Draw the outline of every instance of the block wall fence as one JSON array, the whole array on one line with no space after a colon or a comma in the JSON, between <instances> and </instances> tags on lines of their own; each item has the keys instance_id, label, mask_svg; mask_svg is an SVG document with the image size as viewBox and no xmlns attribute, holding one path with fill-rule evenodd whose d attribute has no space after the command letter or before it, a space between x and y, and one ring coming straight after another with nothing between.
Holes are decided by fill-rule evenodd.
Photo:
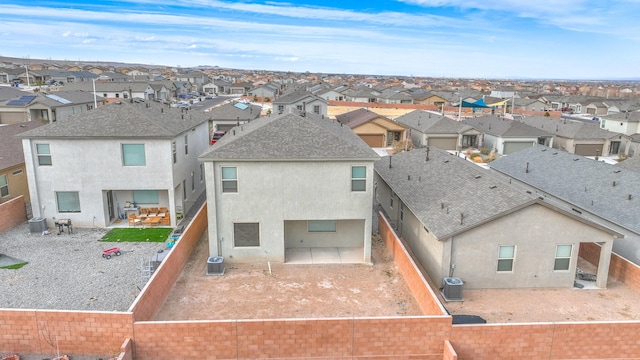
<instances>
[{"instance_id":1,"label":"block wall fence","mask_svg":"<svg viewBox=\"0 0 640 360\"><path fill-rule=\"evenodd\" d=\"M20 196L15 198L1 204L0 205L0 232L3 232L20 224L27 220L27 216L24 198L24 196Z\"/></svg>"},{"instance_id":2,"label":"block wall fence","mask_svg":"<svg viewBox=\"0 0 640 360\"><path fill-rule=\"evenodd\" d=\"M379 232L425 315L414 317L226 320L222 321L152 321L200 238L206 231L206 204L200 210L127 313L0 309L0 353L39 354L53 354L52 339L56 340L61 353L76 355L112 356L120 360L157 360L183 358L206 359L390 359L462 360L467 359L640 359L640 321L609 322L452 325L451 321L401 241L395 234L384 217L379 214ZM640 269L624 259L614 255L610 272L612 277L626 282L637 289ZM586 260L598 262L599 250L598 245L582 244L580 253Z\"/></svg>"}]
</instances>

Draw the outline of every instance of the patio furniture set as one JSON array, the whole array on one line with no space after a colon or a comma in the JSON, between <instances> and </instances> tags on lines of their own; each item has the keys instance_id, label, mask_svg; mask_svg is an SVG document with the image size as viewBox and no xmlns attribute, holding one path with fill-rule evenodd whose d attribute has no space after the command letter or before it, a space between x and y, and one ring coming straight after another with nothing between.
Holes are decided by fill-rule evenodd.
<instances>
[{"instance_id":1,"label":"patio furniture set","mask_svg":"<svg viewBox=\"0 0 640 360\"><path fill-rule=\"evenodd\" d=\"M166 207L153 207L151 208L140 208L140 214L130 213L126 216L128 217L129 226L137 226L139 225L144 227L149 226L149 227L156 226L170 226L171 222L170 213Z\"/></svg>"}]
</instances>

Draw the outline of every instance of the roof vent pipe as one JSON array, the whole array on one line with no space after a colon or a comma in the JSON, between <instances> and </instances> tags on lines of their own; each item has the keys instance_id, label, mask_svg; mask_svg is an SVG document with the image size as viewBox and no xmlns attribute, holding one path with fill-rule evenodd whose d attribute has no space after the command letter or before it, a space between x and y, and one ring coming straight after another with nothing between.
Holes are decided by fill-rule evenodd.
<instances>
[{"instance_id":1,"label":"roof vent pipe","mask_svg":"<svg viewBox=\"0 0 640 360\"><path fill-rule=\"evenodd\" d=\"M528 173L529 171L529 162L527 162L526 165L525 173Z\"/></svg>"},{"instance_id":2,"label":"roof vent pipe","mask_svg":"<svg viewBox=\"0 0 640 360\"><path fill-rule=\"evenodd\" d=\"M389 168L392 168L392 158L393 157L389 156Z\"/></svg>"},{"instance_id":3,"label":"roof vent pipe","mask_svg":"<svg viewBox=\"0 0 640 360\"><path fill-rule=\"evenodd\" d=\"M412 180L411 179L410 175L408 175L407 178L408 181Z\"/></svg>"},{"instance_id":4,"label":"roof vent pipe","mask_svg":"<svg viewBox=\"0 0 640 360\"><path fill-rule=\"evenodd\" d=\"M616 182L614 180L612 186L615 187L616 186Z\"/></svg>"},{"instance_id":5,"label":"roof vent pipe","mask_svg":"<svg viewBox=\"0 0 640 360\"><path fill-rule=\"evenodd\" d=\"M632 194L628 194L628 200L631 200L632 198Z\"/></svg>"}]
</instances>

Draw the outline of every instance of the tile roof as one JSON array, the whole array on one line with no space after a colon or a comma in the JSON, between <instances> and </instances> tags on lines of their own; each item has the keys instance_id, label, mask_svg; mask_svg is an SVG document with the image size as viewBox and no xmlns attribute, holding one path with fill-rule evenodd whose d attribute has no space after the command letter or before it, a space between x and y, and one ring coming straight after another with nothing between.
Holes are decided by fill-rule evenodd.
<instances>
[{"instance_id":1,"label":"tile roof","mask_svg":"<svg viewBox=\"0 0 640 360\"><path fill-rule=\"evenodd\" d=\"M71 116L67 120L55 122L24 133L20 136L27 138L166 138L170 139L208 120L210 116L204 112L184 110L153 102L146 102L142 101L132 102L123 101L109 104L87 112Z\"/></svg>"},{"instance_id":2,"label":"tile roof","mask_svg":"<svg viewBox=\"0 0 640 360\"><path fill-rule=\"evenodd\" d=\"M479 167L472 163L439 149L432 149L428 152L429 160L425 148L395 154L375 162L375 170L405 204L438 240L444 240L456 234L536 202L535 197L513 187L494 176L488 171ZM464 217L461 222L461 213Z\"/></svg>"},{"instance_id":3,"label":"tile roof","mask_svg":"<svg viewBox=\"0 0 640 360\"><path fill-rule=\"evenodd\" d=\"M286 160L301 160L312 161L357 159L362 160L374 160L380 157L349 128L326 118L312 114L308 114L304 117L293 114L284 114L260 118L240 126L236 126L206 152L200 156L201 160L273 161Z\"/></svg>"},{"instance_id":4,"label":"tile roof","mask_svg":"<svg viewBox=\"0 0 640 360\"><path fill-rule=\"evenodd\" d=\"M608 131L600 128L598 122L586 122L577 120L565 119L556 119L548 117L538 116L530 116L518 121L545 131L557 136L572 139L609 139L621 135L621 134Z\"/></svg>"},{"instance_id":5,"label":"tile roof","mask_svg":"<svg viewBox=\"0 0 640 360\"><path fill-rule=\"evenodd\" d=\"M396 118L395 121L399 123L419 131L426 134L456 134L464 132L472 128L463 122L456 121L443 116L434 114L430 112L422 110L415 110L411 112Z\"/></svg>"},{"instance_id":6,"label":"tile roof","mask_svg":"<svg viewBox=\"0 0 640 360\"><path fill-rule=\"evenodd\" d=\"M35 121L31 121L8 125L4 125L0 126L0 170L5 169L24 163L24 157L22 144L22 140L18 137L16 135L43 125L41 122Z\"/></svg>"},{"instance_id":7,"label":"tile roof","mask_svg":"<svg viewBox=\"0 0 640 360\"><path fill-rule=\"evenodd\" d=\"M519 151L494 161L490 163L491 169L516 179L575 206L586 210L623 227L640 234L640 222L637 217L640 212L640 172L626 169L559 150L537 145L531 148ZM631 201L627 198L631 194Z\"/></svg>"},{"instance_id":8,"label":"tile roof","mask_svg":"<svg viewBox=\"0 0 640 360\"><path fill-rule=\"evenodd\" d=\"M510 120L496 116L483 116L468 119L464 121L464 123L478 130L491 135L502 137L550 137L554 135L546 131L518 121Z\"/></svg>"}]
</instances>

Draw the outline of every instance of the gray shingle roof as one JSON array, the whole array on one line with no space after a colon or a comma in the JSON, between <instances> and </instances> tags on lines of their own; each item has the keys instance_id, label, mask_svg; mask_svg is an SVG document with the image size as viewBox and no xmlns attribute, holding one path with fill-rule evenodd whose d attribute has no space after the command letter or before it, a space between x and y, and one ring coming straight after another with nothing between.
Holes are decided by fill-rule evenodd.
<instances>
[{"instance_id":1,"label":"gray shingle roof","mask_svg":"<svg viewBox=\"0 0 640 360\"><path fill-rule=\"evenodd\" d=\"M420 110L416 110L401 116L395 119L396 122L417 130L423 133L434 134L458 134L471 128L464 123L450 119L440 115L436 115L426 111Z\"/></svg>"},{"instance_id":2,"label":"gray shingle roof","mask_svg":"<svg viewBox=\"0 0 640 360\"><path fill-rule=\"evenodd\" d=\"M426 161L427 150L422 149L395 154L375 162L375 170L405 204L438 240L444 240L456 234L536 202L536 197L515 189L476 165L441 150L433 149L429 150L429 161ZM461 224L461 214L465 215Z\"/></svg>"},{"instance_id":3,"label":"gray shingle roof","mask_svg":"<svg viewBox=\"0 0 640 360\"><path fill-rule=\"evenodd\" d=\"M37 121L30 121L16 124L0 126L0 170L15 166L24 163L24 156L22 144L22 140L16 136L16 135L43 125L43 124Z\"/></svg>"},{"instance_id":4,"label":"gray shingle roof","mask_svg":"<svg viewBox=\"0 0 640 360\"><path fill-rule=\"evenodd\" d=\"M540 116L534 116L530 117L527 117L521 120L515 120L545 131L557 136L572 139L609 139L620 135L619 133L611 132L600 128L598 122L589 123L582 121L566 119L557 119Z\"/></svg>"},{"instance_id":5,"label":"gray shingle roof","mask_svg":"<svg viewBox=\"0 0 640 360\"><path fill-rule=\"evenodd\" d=\"M341 123L353 129L358 126L378 118L383 118L392 121L386 117L378 114L370 110L364 108L360 108L355 110L347 112L342 114L336 115L336 120Z\"/></svg>"},{"instance_id":6,"label":"gray shingle roof","mask_svg":"<svg viewBox=\"0 0 640 360\"><path fill-rule=\"evenodd\" d=\"M465 123L486 134L502 137L550 137L554 135L546 131L526 124L521 122L498 117L496 116L483 116L464 120Z\"/></svg>"},{"instance_id":7,"label":"gray shingle roof","mask_svg":"<svg viewBox=\"0 0 640 360\"><path fill-rule=\"evenodd\" d=\"M243 110L236 106L232 103L228 103L223 105L212 108L209 112L209 114L213 120L235 120L246 121L253 120L259 117L262 109L259 105L247 104L247 108Z\"/></svg>"},{"instance_id":8,"label":"gray shingle roof","mask_svg":"<svg viewBox=\"0 0 640 360\"><path fill-rule=\"evenodd\" d=\"M640 173L635 171L593 160L563 151L537 145L531 148L520 151L501 158L490 163L491 169L507 175L575 206L596 214L605 219L640 234L640 222L638 216L640 212ZM528 163L529 172L525 172ZM627 200L630 193L632 200Z\"/></svg>"},{"instance_id":9,"label":"gray shingle roof","mask_svg":"<svg viewBox=\"0 0 640 360\"><path fill-rule=\"evenodd\" d=\"M348 128L326 118L308 114L304 117L293 114L285 114L261 118L235 128L231 130L205 153L200 156L200 160L235 160L239 161L248 160L278 161L287 160L304 160L309 161L362 159L363 160L374 160L380 158L371 148Z\"/></svg>"},{"instance_id":10,"label":"gray shingle roof","mask_svg":"<svg viewBox=\"0 0 640 360\"><path fill-rule=\"evenodd\" d=\"M209 116L203 112L197 111L185 111L155 102L136 102L132 103L124 101L109 104L87 112L72 116L66 120L55 122L21 134L24 138L165 138L170 139L208 120Z\"/></svg>"},{"instance_id":11,"label":"gray shingle roof","mask_svg":"<svg viewBox=\"0 0 640 360\"><path fill-rule=\"evenodd\" d=\"M640 155L635 156L627 159L616 164L616 165L627 169L634 170L640 172Z\"/></svg>"}]
</instances>

